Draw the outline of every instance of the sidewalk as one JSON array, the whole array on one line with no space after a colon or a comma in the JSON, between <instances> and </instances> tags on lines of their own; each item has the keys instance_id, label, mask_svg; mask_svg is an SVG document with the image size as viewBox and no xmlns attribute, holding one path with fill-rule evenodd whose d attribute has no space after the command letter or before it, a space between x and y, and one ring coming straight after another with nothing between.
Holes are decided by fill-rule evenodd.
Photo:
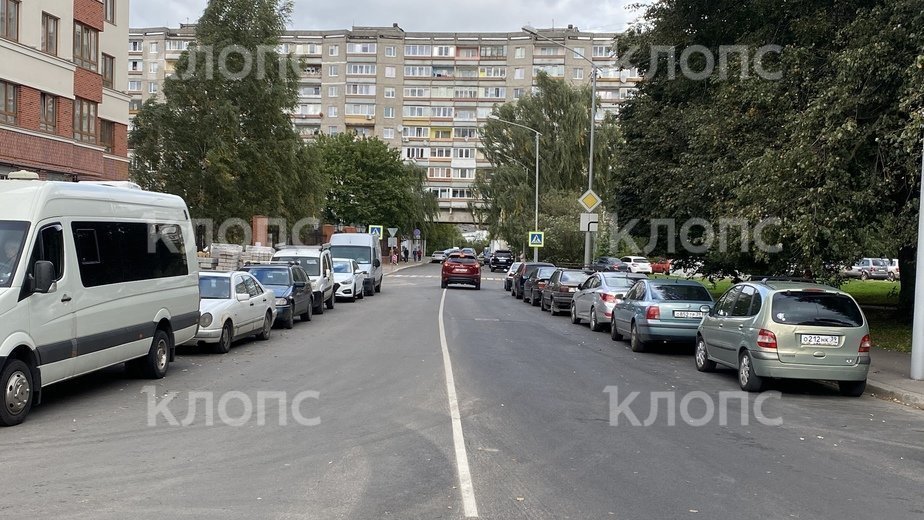
<instances>
[{"instance_id":1,"label":"sidewalk","mask_svg":"<svg viewBox=\"0 0 924 520\"><path fill-rule=\"evenodd\" d=\"M427 265L431 262L429 257L423 257L423 259L419 262L410 261L406 263L400 261L398 265L394 265L389 262L382 265L383 274L386 275L392 274L405 269Z\"/></svg>"},{"instance_id":2,"label":"sidewalk","mask_svg":"<svg viewBox=\"0 0 924 520\"><path fill-rule=\"evenodd\" d=\"M877 397L895 401L910 406L924 409L924 381L918 381L910 379L910 353L883 350L874 348L871 352L872 363L868 377L867 392Z\"/></svg>"}]
</instances>

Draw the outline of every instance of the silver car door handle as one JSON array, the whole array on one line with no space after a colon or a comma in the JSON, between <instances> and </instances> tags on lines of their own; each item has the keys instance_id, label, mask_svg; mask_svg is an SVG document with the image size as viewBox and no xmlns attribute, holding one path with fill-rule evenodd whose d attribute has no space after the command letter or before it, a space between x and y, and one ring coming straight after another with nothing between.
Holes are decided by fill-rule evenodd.
<instances>
[{"instance_id":1,"label":"silver car door handle","mask_svg":"<svg viewBox=\"0 0 924 520\"><path fill-rule=\"evenodd\" d=\"M743 324L739 325L738 328L739 330L743 330L744 326Z\"/></svg>"},{"instance_id":2,"label":"silver car door handle","mask_svg":"<svg viewBox=\"0 0 924 520\"><path fill-rule=\"evenodd\" d=\"M718 328L724 328L724 324L723 323L719 323L718 326Z\"/></svg>"}]
</instances>

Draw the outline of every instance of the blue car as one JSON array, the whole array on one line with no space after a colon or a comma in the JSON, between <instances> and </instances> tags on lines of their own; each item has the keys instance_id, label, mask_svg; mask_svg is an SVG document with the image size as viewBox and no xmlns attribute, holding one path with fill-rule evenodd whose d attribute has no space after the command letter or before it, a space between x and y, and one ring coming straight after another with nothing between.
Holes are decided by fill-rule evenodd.
<instances>
[{"instance_id":1,"label":"blue car","mask_svg":"<svg viewBox=\"0 0 924 520\"><path fill-rule=\"evenodd\" d=\"M710 293L701 283L690 280L658 279L639 280L614 307L611 320L611 336L614 341L629 337L631 349L635 352L644 352L648 344L681 342L693 344L696 338L697 330L704 316L708 314L714 303Z\"/></svg>"}]
</instances>

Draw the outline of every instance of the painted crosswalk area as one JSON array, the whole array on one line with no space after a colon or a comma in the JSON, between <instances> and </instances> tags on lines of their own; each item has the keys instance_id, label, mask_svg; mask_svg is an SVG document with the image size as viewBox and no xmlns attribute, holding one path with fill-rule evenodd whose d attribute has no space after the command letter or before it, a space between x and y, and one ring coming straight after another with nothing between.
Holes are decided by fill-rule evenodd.
<instances>
[{"instance_id":1,"label":"painted crosswalk area","mask_svg":"<svg viewBox=\"0 0 924 520\"><path fill-rule=\"evenodd\" d=\"M405 278L428 279L439 279L441 275L420 275L398 274L394 274L392 275L388 275L392 278ZM482 281L504 281L506 278L488 277L482 277Z\"/></svg>"}]
</instances>

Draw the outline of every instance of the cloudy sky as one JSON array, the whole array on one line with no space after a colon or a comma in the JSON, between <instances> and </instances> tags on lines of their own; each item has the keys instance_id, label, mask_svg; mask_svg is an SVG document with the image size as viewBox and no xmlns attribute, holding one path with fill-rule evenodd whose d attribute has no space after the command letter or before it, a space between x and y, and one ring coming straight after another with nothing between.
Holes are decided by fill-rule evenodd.
<instances>
[{"instance_id":1,"label":"cloudy sky","mask_svg":"<svg viewBox=\"0 0 924 520\"><path fill-rule=\"evenodd\" d=\"M626 8L640 0L479 0L457 1L435 0L421 1L415 0L294 0L293 29L347 29L353 26L390 26L394 21L407 31L515 31L525 25L540 27L562 27L572 23L583 30L600 31L621 31L640 14ZM168 26L175 27L181 23L196 22L208 0L131 0L130 22L132 27Z\"/></svg>"}]
</instances>

